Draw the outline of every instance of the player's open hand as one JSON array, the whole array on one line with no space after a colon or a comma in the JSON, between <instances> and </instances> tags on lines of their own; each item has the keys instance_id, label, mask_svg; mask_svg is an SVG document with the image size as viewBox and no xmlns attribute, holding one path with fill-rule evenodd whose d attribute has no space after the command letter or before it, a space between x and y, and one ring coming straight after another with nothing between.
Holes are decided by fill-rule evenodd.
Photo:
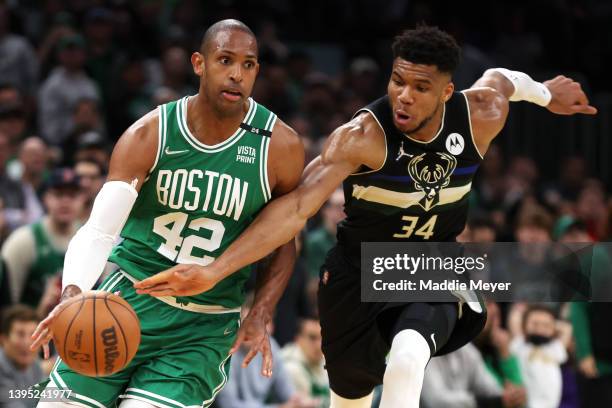
<instances>
[{"instance_id":1,"label":"player's open hand","mask_svg":"<svg viewBox=\"0 0 612 408\"><path fill-rule=\"evenodd\" d=\"M172 296L190 296L199 294L207 291L213 288L217 282L217 275L209 268L197 265L189 264L180 264L134 284L137 294L148 294L155 297Z\"/></svg>"},{"instance_id":2,"label":"player's open hand","mask_svg":"<svg viewBox=\"0 0 612 408\"><path fill-rule=\"evenodd\" d=\"M48 315L48 316L39 323L31 337L33 341L29 348L33 351L36 350L41 346L43 347L44 359L48 359L50 355L49 348L49 343L52 339L53 335L51 328L54 319L64 307L64 301L55 306Z\"/></svg>"},{"instance_id":3,"label":"player's open hand","mask_svg":"<svg viewBox=\"0 0 612 408\"><path fill-rule=\"evenodd\" d=\"M60 299L60 303L53 308L46 318L41 321L38 325L31 337L33 341L30 347L32 351L37 349L41 346L43 347L44 359L49 359L49 343L53 336L52 329L52 324L55 318L65 306L67 300L81 293L81 289L74 285L68 285L64 290Z\"/></svg>"},{"instance_id":4,"label":"player's open hand","mask_svg":"<svg viewBox=\"0 0 612 408\"><path fill-rule=\"evenodd\" d=\"M64 308L69 299L80 294L81 290L77 287L73 285L69 285L63 292L60 303L53 308L46 318L41 321L38 325L31 337L33 341L29 348L33 351L37 349L41 346L43 347L44 359L50 358L49 343L53 337L52 326L53 322L56 317ZM121 295L118 290L114 295Z\"/></svg>"},{"instance_id":5,"label":"player's open hand","mask_svg":"<svg viewBox=\"0 0 612 408\"><path fill-rule=\"evenodd\" d=\"M268 330L270 322L267 314L255 312L252 309L242 322L235 341L230 351L230 354L235 353L243 343L249 350L242 363L242 367L245 369L255 356L261 351L263 359L261 374L266 377L272 377L273 360Z\"/></svg>"},{"instance_id":6,"label":"player's open hand","mask_svg":"<svg viewBox=\"0 0 612 408\"><path fill-rule=\"evenodd\" d=\"M589 101L580 84L570 78L563 76L558 76L550 80L544 82L544 84L551 92L552 98L549 104L546 108L551 112L562 115L585 114L593 115L597 113L597 109L589 104Z\"/></svg>"}]
</instances>

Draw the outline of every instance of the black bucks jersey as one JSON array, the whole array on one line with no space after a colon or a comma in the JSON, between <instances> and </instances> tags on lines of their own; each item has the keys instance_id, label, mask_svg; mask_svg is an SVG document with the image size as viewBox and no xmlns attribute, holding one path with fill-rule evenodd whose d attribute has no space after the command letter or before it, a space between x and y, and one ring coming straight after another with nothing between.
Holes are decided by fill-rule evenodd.
<instances>
[{"instance_id":1,"label":"black bucks jersey","mask_svg":"<svg viewBox=\"0 0 612 408\"><path fill-rule=\"evenodd\" d=\"M367 111L373 115L385 134L387 152L383 166L378 169L365 169L348 177L343 184L346 203L345 210L347 218L338 225L338 244L355 265L359 265L360 242L410 241L438 242L443 241L453 241L465 226L472 180L482 158L475 145L472 134L467 97L462 93L456 92L444 106L441 128L430 142L419 141L399 131L394 124L388 96L382 97L355 114Z\"/></svg>"}]
</instances>

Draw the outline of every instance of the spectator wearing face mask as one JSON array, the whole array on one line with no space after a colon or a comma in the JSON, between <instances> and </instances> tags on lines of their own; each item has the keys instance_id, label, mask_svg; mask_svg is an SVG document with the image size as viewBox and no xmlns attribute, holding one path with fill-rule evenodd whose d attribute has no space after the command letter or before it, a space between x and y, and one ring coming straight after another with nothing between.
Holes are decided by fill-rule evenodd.
<instances>
[{"instance_id":1,"label":"spectator wearing face mask","mask_svg":"<svg viewBox=\"0 0 612 408\"><path fill-rule=\"evenodd\" d=\"M518 359L527 394L527 407L532 408L557 408L561 400L562 390L562 377L561 366L567 359L566 349L556 332L556 319L552 311L544 305L530 305L523 315L523 335L513 339L510 346L510 350Z\"/></svg>"}]
</instances>

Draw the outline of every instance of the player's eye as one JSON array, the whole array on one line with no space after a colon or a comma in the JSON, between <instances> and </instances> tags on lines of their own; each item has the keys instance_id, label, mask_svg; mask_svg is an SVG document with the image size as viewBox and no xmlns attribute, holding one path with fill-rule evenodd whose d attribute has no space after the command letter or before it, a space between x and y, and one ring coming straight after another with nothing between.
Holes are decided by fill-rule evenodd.
<instances>
[{"instance_id":1,"label":"player's eye","mask_svg":"<svg viewBox=\"0 0 612 408\"><path fill-rule=\"evenodd\" d=\"M250 69L254 67L255 65L252 61L248 61L244 64L245 66L245 68Z\"/></svg>"},{"instance_id":2,"label":"player's eye","mask_svg":"<svg viewBox=\"0 0 612 408\"><path fill-rule=\"evenodd\" d=\"M424 93L428 91L428 88L421 86L417 86L417 90L420 92Z\"/></svg>"},{"instance_id":3,"label":"player's eye","mask_svg":"<svg viewBox=\"0 0 612 408\"><path fill-rule=\"evenodd\" d=\"M393 85L400 86L402 85L402 82L394 78L393 80L392 78L392 82L395 84Z\"/></svg>"},{"instance_id":4,"label":"player's eye","mask_svg":"<svg viewBox=\"0 0 612 408\"><path fill-rule=\"evenodd\" d=\"M224 65L228 65L230 62L230 58L228 57L221 57L219 61Z\"/></svg>"}]
</instances>

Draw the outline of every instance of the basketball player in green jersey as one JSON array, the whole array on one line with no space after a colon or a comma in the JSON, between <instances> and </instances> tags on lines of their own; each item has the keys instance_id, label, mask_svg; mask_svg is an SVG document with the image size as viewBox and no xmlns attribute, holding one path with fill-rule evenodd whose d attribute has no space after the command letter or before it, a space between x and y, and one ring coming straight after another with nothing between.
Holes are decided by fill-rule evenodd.
<instances>
[{"instance_id":1,"label":"basketball player in green jersey","mask_svg":"<svg viewBox=\"0 0 612 408\"><path fill-rule=\"evenodd\" d=\"M487 315L476 294L462 294L456 302L440 303L410 302L361 302L360 251L362 242L409 241L454 241L465 225L472 178L489 145L505 124L511 101L526 101L538 104L557 114L596 114L579 84L562 75L540 84L523 73L500 68L486 71L473 87L462 92L454 92L452 74L459 60L460 49L452 37L435 27L418 27L397 37L393 45L394 60L386 95L359 110L351 121L335 130L329 137L320 156L309 165L298 188L267 206L238 240L214 262L207 266L181 265L135 284L139 292L162 296L201 293L215 288L218 281L291 239L318 210L340 183L344 184L347 218L338 225L338 245L329 252L323 268L319 288L319 309L326 366L330 382L332 408L370 408L374 386L383 383L381 408L418 408L425 367L431 356L448 353L466 344L482 329Z\"/></svg>"},{"instance_id":2,"label":"basketball player in green jersey","mask_svg":"<svg viewBox=\"0 0 612 408\"><path fill-rule=\"evenodd\" d=\"M267 326L292 269L295 256L294 243L281 246L258 275L254 306L240 327L239 319L244 283L250 272L249 266L220 283L215 290L189 297L154 297L135 294L133 283L180 263L207 265L222 253L243 231L272 197L283 195L296 187L303 167L304 153L298 135L272 113L249 97L258 71L256 38L248 27L236 20L225 20L212 25L205 34L200 51L193 54L191 60L194 71L200 78L199 94L163 105L140 119L121 136L112 155L108 180L97 197L89 220L71 241L66 257L63 279L63 299L92 288L108 258L121 268L105 280L99 289L121 293L141 319L142 340L135 358L126 368L110 376L93 378L77 374L59 360L50 376L49 386L71 389L69 402L39 402L41 408L62 407L68 404L100 408L113 406L122 398L121 407L209 407L227 380L230 351L244 341L250 346L249 361L260 351L263 355L262 375L270 376L272 365ZM50 325L61 304L37 327L32 347L46 346L52 335ZM105 364L109 369L120 362L107 357ZM113 249L118 233L124 240Z\"/></svg>"}]
</instances>

